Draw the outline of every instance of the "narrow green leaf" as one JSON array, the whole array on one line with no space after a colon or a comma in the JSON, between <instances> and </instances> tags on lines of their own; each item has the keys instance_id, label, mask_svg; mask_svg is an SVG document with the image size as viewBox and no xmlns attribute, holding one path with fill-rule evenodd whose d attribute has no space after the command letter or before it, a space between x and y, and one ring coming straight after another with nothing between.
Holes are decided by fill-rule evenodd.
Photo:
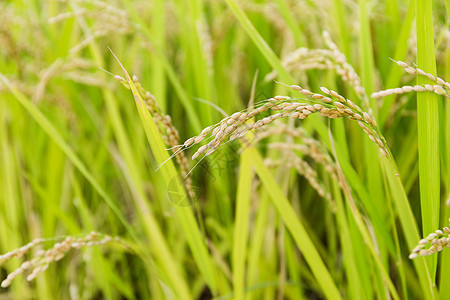
<instances>
[{"instance_id":1,"label":"narrow green leaf","mask_svg":"<svg viewBox=\"0 0 450 300\"><path fill-rule=\"evenodd\" d=\"M250 212L250 193L252 182L252 170L250 153L248 149L247 149L242 152L241 159L238 185L237 189L235 222L234 227L234 236L232 256L233 268L233 277L234 295L235 299L243 299L245 283L245 264L246 260Z\"/></svg>"},{"instance_id":2,"label":"narrow green leaf","mask_svg":"<svg viewBox=\"0 0 450 300\"><path fill-rule=\"evenodd\" d=\"M166 160L170 157L165 149L164 143L153 119L146 107L135 86L129 75L119 61L118 61L122 69L131 88L141 120L153 153L158 164L166 162L160 169L162 176L167 188L171 182L179 176L171 160ZM217 289L215 282L216 278L211 259L197 224L191 208L180 207L175 205L175 209L195 260L204 278L214 293ZM179 283L182 294L189 295L187 287L182 284L181 278L173 278ZM187 197L183 188L179 190L181 197Z\"/></svg>"},{"instance_id":3,"label":"narrow green leaf","mask_svg":"<svg viewBox=\"0 0 450 300\"><path fill-rule=\"evenodd\" d=\"M424 235L434 231L439 227L440 189L439 135L439 125L438 98L436 94L428 92L426 93L417 93L418 136L419 154L419 170L420 192L423 232ZM432 19L432 1L426 0L416 0L416 7L417 56L417 66L426 72L436 74L436 69L434 39L434 35ZM437 256L432 256L427 259L432 278L435 279ZM423 84L430 83L428 79L422 76L417 76L417 84Z\"/></svg>"},{"instance_id":4,"label":"narrow green leaf","mask_svg":"<svg viewBox=\"0 0 450 300\"><path fill-rule=\"evenodd\" d=\"M392 193L392 198L396 208L407 244L409 248L408 250L412 250L417 244L420 239L418 228L408 200L405 191L404 191L400 177L392 163L386 159L382 159L385 173ZM430 274L429 270L425 262L424 258L419 258L414 260L414 265L417 271L417 275L420 279L420 283L426 299L433 299L435 291Z\"/></svg>"}]
</instances>

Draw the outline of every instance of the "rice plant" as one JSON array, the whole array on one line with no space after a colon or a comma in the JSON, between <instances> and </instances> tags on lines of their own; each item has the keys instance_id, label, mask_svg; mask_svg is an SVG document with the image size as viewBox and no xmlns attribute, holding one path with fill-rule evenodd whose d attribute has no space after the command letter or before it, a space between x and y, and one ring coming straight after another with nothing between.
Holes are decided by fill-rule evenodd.
<instances>
[{"instance_id":1,"label":"rice plant","mask_svg":"<svg viewBox=\"0 0 450 300\"><path fill-rule=\"evenodd\" d=\"M313 1L97 0L0 1L0 276L2 297L15 299L450 299L450 224L450 63L449 1Z\"/></svg>"}]
</instances>

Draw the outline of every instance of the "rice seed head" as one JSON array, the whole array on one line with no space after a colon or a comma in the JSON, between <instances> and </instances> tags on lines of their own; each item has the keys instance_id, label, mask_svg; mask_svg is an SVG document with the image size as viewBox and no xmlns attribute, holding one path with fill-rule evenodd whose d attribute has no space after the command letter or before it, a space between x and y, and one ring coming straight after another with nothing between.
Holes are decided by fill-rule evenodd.
<instances>
[{"instance_id":1,"label":"rice seed head","mask_svg":"<svg viewBox=\"0 0 450 300\"><path fill-rule=\"evenodd\" d=\"M192 137L190 138L184 142L183 146L186 147L188 147L194 143L195 139L195 137Z\"/></svg>"},{"instance_id":2,"label":"rice seed head","mask_svg":"<svg viewBox=\"0 0 450 300\"><path fill-rule=\"evenodd\" d=\"M437 85L425 84L426 85L404 86L399 88L383 90L384 91L379 91L372 94L371 97L375 98L379 98L384 97L395 94L402 94L410 92L425 92L427 91L436 93L445 97L448 98L450 97L447 93L446 89L442 86L441 85Z\"/></svg>"},{"instance_id":3,"label":"rice seed head","mask_svg":"<svg viewBox=\"0 0 450 300\"><path fill-rule=\"evenodd\" d=\"M36 278L37 275L47 270L49 264L62 258L69 250L77 248L76 245L93 246L104 244L113 240L122 242L119 238L113 239L108 236L100 234L95 232L96 233L90 233L83 237L67 237L63 240L54 244L53 247L47 250L42 250L36 251L32 259L27 260L20 265L20 267L11 272L1 283L1 287L5 288L9 286L14 278L21 274L30 270L32 271L25 277L30 281ZM18 249L11 251L12 252L20 252L20 249L28 248L30 244L34 246L44 241L40 239L32 242Z\"/></svg>"},{"instance_id":4,"label":"rice seed head","mask_svg":"<svg viewBox=\"0 0 450 300\"><path fill-rule=\"evenodd\" d=\"M447 92L445 90L442 86L436 86L438 87L434 87L434 92L438 94L443 96L447 96Z\"/></svg>"},{"instance_id":5,"label":"rice seed head","mask_svg":"<svg viewBox=\"0 0 450 300\"><path fill-rule=\"evenodd\" d=\"M312 112L315 112L316 110L314 106L312 105L307 105L305 108L308 110Z\"/></svg>"},{"instance_id":6,"label":"rice seed head","mask_svg":"<svg viewBox=\"0 0 450 300\"><path fill-rule=\"evenodd\" d=\"M325 87L320 87L321 91L326 94L328 95L332 95L331 94L330 90Z\"/></svg>"},{"instance_id":7,"label":"rice seed head","mask_svg":"<svg viewBox=\"0 0 450 300\"><path fill-rule=\"evenodd\" d=\"M324 96L320 94L314 93L316 94L312 94L312 98L320 100L319 99L325 98L324 97Z\"/></svg>"},{"instance_id":8,"label":"rice seed head","mask_svg":"<svg viewBox=\"0 0 450 300\"><path fill-rule=\"evenodd\" d=\"M279 101L291 99L289 98L291 97L278 95L273 98L278 101Z\"/></svg>"},{"instance_id":9,"label":"rice seed head","mask_svg":"<svg viewBox=\"0 0 450 300\"><path fill-rule=\"evenodd\" d=\"M420 256L427 256L443 250L445 248L450 247L450 229L447 227L445 227L441 230L437 230L434 232L429 234L426 238L422 239L418 242L418 245L414 248L409 256L410 260L416 258Z\"/></svg>"},{"instance_id":10,"label":"rice seed head","mask_svg":"<svg viewBox=\"0 0 450 300\"><path fill-rule=\"evenodd\" d=\"M424 85L424 86L426 90L433 92L434 90L434 89L433 85L427 84Z\"/></svg>"},{"instance_id":11,"label":"rice seed head","mask_svg":"<svg viewBox=\"0 0 450 300\"><path fill-rule=\"evenodd\" d=\"M245 127L242 131L241 130L237 136L237 138L240 138L247 134L250 129L247 127Z\"/></svg>"},{"instance_id":12,"label":"rice seed head","mask_svg":"<svg viewBox=\"0 0 450 300\"><path fill-rule=\"evenodd\" d=\"M220 145L221 141L218 141L215 146L209 149L208 150L205 154L205 156L209 156L210 155L217 150L217 149Z\"/></svg>"},{"instance_id":13,"label":"rice seed head","mask_svg":"<svg viewBox=\"0 0 450 300\"><path fill-rule=\"evenodd\" d=\"M299 91L300 93L306 96L309 96L314 94L310 91L305 89L301 89L303 90Z\"/></svg>"},{"instance_id":14,"label":"rice seed head","mask_svg":"<svg viewBox=\"0 0 450 300\"><path fill-rule=\"evenodd\" d=\"M436 77L434 75L427 73L423 72L426 74L424 76L428 77L428 79L430 79L432 81L436 81Z\"/></svg>"},{"instance_id":15,"label":"rice seed head","mask_svg":"<svg viewBox=\"0 0 450 300\"><path fill-rule=\"evenodd\" d=\"M254 127L252 128L257 129L263 126L263 122L260 120L258 121L255 123L254 122Z\"/></svg>"},{"instance_id":16,"label":"rice seed head","mask_svg":"<svg viewBox=\"0 0 450 300\"><path fill-rule=\"evenodd\" d=\"M228 135L235 131L238 126L237 124L233 124L233 125L228 127L224 130L224 134L227 135Z\"/></svg>"},{"instance_id":17,"label":"rice seed head","mask_svg":"<svg viewBox=\"0 0 450 300\"><path fill-rule=\"evenodd\" d=\"M450 88L450 84L439 77L432 74L428 73L423 70L418 68L414 68L405 63L406 62L397 61L396 63L401 67L407 72L411 74L418 75L426 77L431 81L436 82L436 83L444 88Z\"/></svg>"},{"instance_id":18,"label":"rice seed head","mask_svg":"<svg viewBox=\"0 0 450 300\"><path fill-rule=\"evenodd\" d=\"M117 80L121 82L126 82L126 80L122 77L118 75L114 75L114 78Z\"/></svg>"},{"instance_id":19,"label":"rice seed head","mask_svg":"<svg viewBox=\"0 0 450 300\"><path fill-rule=\"evenodd\" d=\"M248 114L246 113L242 113L238 119L238 122L241 123L245 122L248 118Z\"/></svg>"},{"instance_id":20,"label":"rice seed head","mask_svg":"<svg viewBox=\"0 0 450 300\"><path fill-rule=\"evenodd\" d=\"M417 74L416 69L415 69L411 67L408 67L404 69L407 73L413 74Z\"/></svg>"},{"instance_id":21,"label":"rice seed head","mask_svg":"<svg viewBox=\"0 0 450 300\"><path fill-rule=\"evenodd\" d=\"M410 66L404 62L400 61L396 61L396 62L400 67L404 68L408 68Z\"/></svg>"},{"instance_id":22,"label":"rice seed head","mask_svg":"<svg viewBox=\"0 0 450 300\"><path fill-rule=\"evenodd\" d=\"M356 114L356 112L353 116L356 120L360 121L363 120L363 119L360 114Z\"/></svg>"},{"instance_id":23,"label":"rice seed head","mask_svg":"<svg viewBox=\"0 0 450 300\"><path fill-rule=\"evenodd\" d=\"M222 126L218 126L214 128L212 132L213 137L214 136L218 134L217 133L221 130L222 130Z\"/></svg>"},{"instance_id":24,"label":"rice seed head","mask_svg":"<svg viewBox=\"0 0 450 300\"><path fill-rule=\"evenodd\" d=\"M333 104L338 108L344 109L346 107L340 102L334 102Z\"/></svg>"},{"instance_id":25,"label":"rice seed head","mask_svg":"<svg viewBox=\"0 0 450 300\"><path fill-rule=\"evenodd\" d=\"M446 83L442 78L438 77L437 76L436 80L438 84L442 86L446 86Z\"/></svg>"},{"instance_id":26,"label":"rice seed head","mask_svg":"<svg viewBox=\"0 0 450 300\"><path fill-rule=\"evenodd\" d=\"M420 85L416 85L415 87L414 85L414 91L419 92L425 92L426 90L426 88L425 87Z\"/></svg>"},{"instance_id":27,"label":"rice seed head","mask_svg":"<svg viewBox=\"0 0 450 300\"><path fill-rule=\"evenodd\" d=\"M315 104L313 105L315 109L315 110L319 111L324 107L320 104Z\"/></svg>"},{"instance_id":28,"label":"rice seed head","mask_svg":"<svg viewBox=\"0 0 450 300\"><path fill-rule=\"evenodd\" d=\"M410 92L414 91L414 87L410 86L405 86L401 88L404 92Z\"/></svg>"},{"instance_id":29,"label":"rice seed head","mask_svg":"<svg viewBox=\"0 0 450 300\"><path fill-rule=\"evenodd\" d=\"M206 135L198 135L200 136L196 136L194 140L194 144L198 144L199 143L204 139Z\"/></svg>"},{"instance_id":30,"label":"rice seed head","mask_svg":"<svg viewBox=\"0 0 450 300\"><path fill-rule=\"evenodd\" d=\"M353 112L353 110L346 108L345 107L344 111L347 115L352 116L356 113Z\"/></svg>"},{"instance_id":31,"label":"rice seed head","mask_svg":"<svg viewBox=\"0 0 450 300\"><path fill-rule=\"evenodd\" d=\"M225 128L224 130L220 130L216 133L215 138L215 139L219 140L225 137Z\"/></svg>"},{"instance_id":32,"label":"rice seed head","mask_svg":"<svg viewBox=\"0 0 450 300\"><path fill-rule=\"evenodd\" d=\"M292 113L291 112L290 117L295 119L299 118L300 114L300 112L296 112L298 111Z\"/></svg>"},{"instance_id":33,"label":"rice seed head","mask_svg":"<svg viewBox=\"0 0 450 300\"><path fill-rule=\"evenodd\" d=\"M323 102L328 103L332 103L332 101L329 97L325 97L321 99Z\"/></svg>"},{"instance_id":34,"label":"rice seed head","mask_svg":"<svg viewBox=\"0 0 450 300\"><path fill-rule=\"evenodd\" d=\"M427 73L420 69L416 68L415 69L417 74L424 76L427 76Z\"/></svg>"},{"instance_id":35,"label":"rice seed head","mask_svg":"<svg viewBox=\"0 0 450 300\"><path fill-rule=\"evenodd\" d=\"M382 141L384 140L378 131L374 130L377 126L375 119L371 116L370 111L364 111L358 106L335 91L322 87L321 91L338 100L333 102L329 97L320 94L314 93L297 85L291 85L292 89L310 97L309 101L318 102L313 104L294 102L282 102L291 98L284 96L276 96L269 101L262 105L244 112L237 112L223 119L216 125L211 126L206 129L198 136L185 142L187 146L198 143L207 136L202 133L209 133L212 129L211 136L215 138L206 145L199 148L191 158L196 159L200 154L210 155L218 148L221 142L226 139L230 141L243 136L250 130L258 130L268 125L274 121L280 118L288 117L301 120L316 112L320 112L321 115L332 119L337 118L347 117L352 120L357 120L359 124L373 142L379 147L382 154L387 156L389 152L385 145ZM240 126L246 121L258 114L268 110L277 111L278 113L265 117L253 123ZM397 94L401 91L396 90Z\"/></svg>"},{"instance_id":36,"label":"rice seed head","mask_svg":"<svg viewBox=\"0 0 450 300\"><path fill-rule=\"evenodd\" d=\"M230 136L229 140L232 141L237 138L238 138L238 137L241 132L239 129L237 130Z\"/></svg>"}]
</instances>

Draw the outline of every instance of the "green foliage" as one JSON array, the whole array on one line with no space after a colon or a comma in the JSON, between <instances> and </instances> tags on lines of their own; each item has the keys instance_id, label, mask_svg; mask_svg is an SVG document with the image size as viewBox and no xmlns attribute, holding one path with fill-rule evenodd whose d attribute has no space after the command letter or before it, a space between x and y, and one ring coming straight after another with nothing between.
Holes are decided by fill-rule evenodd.
<instances>
[{"instance_id":1,"label":"green foliage","mask_svg":"<svg viewBox=\"0 0 450 300\"><path fill-rule=\"evenodd\" d=\"M429 92L391 94L383 98L369 97L375 91L411 85L440 84L430 76L410 75L389 59L401 60L442 78L450 78L449 22L450 1L440 3L423 0L409 1L235 1L170 0L58 1L13 0L0 2L0 229L0 253L12 253L13 260L0 255L1 280L31 260L39 247L46 249L67 236L83 236L94 230L108 236L119 236L123 244L109 244L73 249L30 282L26 281L30 269L16 275L0 292L7 298L150 299L447 299L450 295L449 275L450 251L443 250L441 256L408 258L422 255L416 246L422 236L434 238L433 231L448 225L450 184L450 121L449 86ZM370 125L386 142L386 156L352 118L331 120L312 113L306 120L279 119L292 133L273 133L258 140L259 134L281 125L274 122L233 141L223 143L211 154L190 160L199 147L212 141L207 139L191 147L176 147L168 142L170 133L179 144L236 111L258 107L261 102L278 94L289 95L297 102L320 103L287 87L297 85L320 94L320 86L336 91L375 117L378 125ZM186 155L192 182L185 179L179 160L170 156L182 148ZM20 247L41 236L46 240L20 258ZM139 86L154 94L159 110L149 110L149 97ZM270 116L270 109L249 119L247 124ZM270 73L276 81L264 79ZM168 123L179 131L174 134Z\"/></svg>"}]
</instances>

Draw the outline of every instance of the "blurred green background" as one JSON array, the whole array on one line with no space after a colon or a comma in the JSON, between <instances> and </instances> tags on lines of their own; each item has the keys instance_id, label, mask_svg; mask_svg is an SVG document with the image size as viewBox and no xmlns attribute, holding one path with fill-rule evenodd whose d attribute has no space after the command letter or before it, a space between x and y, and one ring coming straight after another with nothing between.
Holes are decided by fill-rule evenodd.
<instances>
[{"instance_id":1,"label":"blurred green background","mask_svg":"<svg viewBox=\"0 0 450 300\"><path fill-rule=\"evenodd\" d=\"M390 58L413 64L418 54L415 21L416 1L352 1L336 0L302 1L278 0L267 1L159 0L146 1L46 0L4 0L0 2L0 232L0 253L5 253L39 237L48 238L43 248L51 247L61 236L86 234L93 230L124 239L130 248L115 244L73 250L30 283L20 275L0 295L4 299L315 299L342 297L346 299L450 299L449 259L445 250L441 259L411 263L407 257L413 245L423 235L419 187L418 148L425 142L418 140L416 102L413 93L369 102L394 156L402 181L392 178L392 167L353 120L326 120L314 115L304 122L286 123L304 129L335 159L327 128L331 130L349 192L318 163L299 154L317 173L317 177L335 201L334 206L319 196L302 173L284 165L263 169L256 167L259 158L282 158L284 153L270 148L270 143L290 140L285 136L273 136L246 152L237 140L222 147L193 170L194 186L200 191L190 206L176 206L169 198L167 177L180 171L155 171L165 153L153 138L147 137L131 92L107 72L125 77L110 48L130 74L135 74L144 88L154 95L162 111L170 116L183 141L230 114L278 94L294 95L290 89L274 81L303 86L317 93L322 85L335 90L361 106L363 101L332 67L305 66L301 60L289 67L287 59L296 48L327 49L322 33L326 30L358 74L368 95L378 90L415 83L415 76L405 73ZM449 104L439 97L437 111L440 160L436 166L441 195L433 200L440 211L423 221L435 229L446 224L450 215L445 203L450 191L450 139ZM448 1L433 1L433 22L434 46L437 73L446 79L450 73ZM2 279L32 256L10 261L1 266ZM195 151L186 151L191 168L196 163L189 158ZM275 70L275 77L265 77ZM434 280L439 288L430 287Z\"/></svg>"}]
</instances>

